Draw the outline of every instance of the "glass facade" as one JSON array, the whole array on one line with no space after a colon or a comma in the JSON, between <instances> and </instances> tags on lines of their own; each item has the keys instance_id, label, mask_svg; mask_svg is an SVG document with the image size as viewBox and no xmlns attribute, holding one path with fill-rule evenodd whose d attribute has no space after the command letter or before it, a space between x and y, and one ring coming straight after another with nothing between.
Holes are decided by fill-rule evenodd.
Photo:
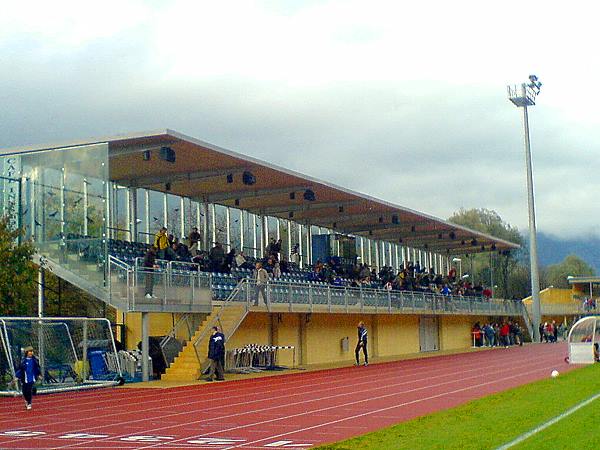
<instances>
[{"instance_id":1,"label":"glass facade","mask_svg":"<svg viewBox=\"0 0 600 450\"><path fill-rule=\"evenodd\" d=\"M91 283L104 286L103 263L106 259L107 251L106 243L108 200L110 193L108 178L108 143L98 144L0 156L2 163L2 210L15 218L15 224L23 228L26 238L32 240L41 253L64 264L73 272L83 276Z\"/></svg>"}]
</instances>

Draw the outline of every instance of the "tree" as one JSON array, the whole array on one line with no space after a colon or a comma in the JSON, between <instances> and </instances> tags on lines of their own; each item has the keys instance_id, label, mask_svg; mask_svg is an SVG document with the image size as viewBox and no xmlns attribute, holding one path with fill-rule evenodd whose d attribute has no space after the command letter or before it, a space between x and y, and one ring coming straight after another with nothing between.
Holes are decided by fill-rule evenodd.
<instances>
[{"instance_id":1,"label":"tree","mask_svg":"<svg viewBox=\"0 0 600 450\"><path fill-rule=\"evenodd\" d=\"M582 259L572 253L564 259L561 263L551 265L546 268L543 280L546 286L553 286L557 288L569 288L567 277L572 276L591 276L595 275L594 269Z\"/></svg>"},{"instance_id":2,"label":"tree","mask_svg":"<svg viewBox=\"0 0 600 450\"><path fill-rule=\"evenodd\" d=\"M515 284L510 282L511 275L521 273L519 251L505 251L500 253L496 252L490 253L472 254L468 256L468 261L463 261L463 272L469 271L473 281L480 282L489 286L492 280L497 287L495 290L496 296L508 298L515 296L520 296L524 294L521 289L522 282ZM462 208L448 219L451 222L523 246L524 240L518 229L505 222L496 211L483 208L466 210ZM490 266L494 267L491 271Z\"/></svg>"},{"instance_id":3,"label":"tree","mask_svg":"<svg viewBox=\"0 0 600 450\"><path fill-rule=\"evenodd\" d=\"M33 311L33 298L35 298L37 269L31 260L34 253L34 246L29 242L19 243L19 239L23 234L22 230L12 227L7 216L3 216L0 220L0 266L3 270L0 270L0 315L31 315Z\"/></svg>"}]
</instances>

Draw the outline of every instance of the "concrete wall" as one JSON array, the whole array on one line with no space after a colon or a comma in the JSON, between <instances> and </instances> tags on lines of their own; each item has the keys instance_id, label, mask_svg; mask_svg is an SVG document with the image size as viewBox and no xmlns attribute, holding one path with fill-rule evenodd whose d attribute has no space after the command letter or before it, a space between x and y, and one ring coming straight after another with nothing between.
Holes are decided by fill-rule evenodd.
<instances>
[{"instance_id":1,"label":"concrete wall","mask_svg":"<svg viewBox=\"0 0 600 450\"><path fill-rule=\"evenodd\" d=\"M301 365L310 364L322 364L334 362L354 362L354 349L357 341L356 328L359 321L364 320L369 332L368 350L370 357L380 357L384 358L418 353L420 348L419 335L419 315L374 315L340 314L275 313L270 315L265 313L252 313L247 317L242 325L228 343L228 348L234 348L253 343L257 344L292 345L296 348L296 363ZM439 316L440 350L458 350L470 348L472 344L471 335L472 325L478 320L483 324L487 319L483 317L459 316ZM282 350L279 354L279 365L292 366L292 351ZM348 336L349 344L346 352L342 347L342 340Z\"/></svg>"}]
</instances>

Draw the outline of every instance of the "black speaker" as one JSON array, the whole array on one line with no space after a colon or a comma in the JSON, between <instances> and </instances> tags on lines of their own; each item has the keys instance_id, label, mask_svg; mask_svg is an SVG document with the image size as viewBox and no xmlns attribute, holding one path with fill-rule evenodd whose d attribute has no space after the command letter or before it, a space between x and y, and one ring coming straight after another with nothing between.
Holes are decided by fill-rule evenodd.
<instances>
[{"instance_id":1,"label":"black speaker","mask_svg":"<svg viewBox=\"0 0 600 450\"><path fill-rule=\"evenodd\" d=\"M166 161L171 163L175 163L176 159L175 151L170 147L161 147L159 154L160 158Z\"/></svg>"},{"instance_id":2,"label":"black speaker","mask_svg":"<svg viewBox=\"0 0 600 450\"><path fill-rule=\"evenodd\" d=\"M248 185L253 185L256 183L256 179L254 175L250 172L249 171L245 171L244 173L243 171L243 176L242 178L243 184Z\"/></svg>"},{"instance_id":3,"label":"black speaker","mask_svg":"<svg viewBox=\"0 0 600 450\"><path fill-rule=\"evenodd\" d=\"M312 190L308 189L304 192L303 196L304 200L309 201L315 201L316 199L315 193Z\"/></svg>"}]
</instances>

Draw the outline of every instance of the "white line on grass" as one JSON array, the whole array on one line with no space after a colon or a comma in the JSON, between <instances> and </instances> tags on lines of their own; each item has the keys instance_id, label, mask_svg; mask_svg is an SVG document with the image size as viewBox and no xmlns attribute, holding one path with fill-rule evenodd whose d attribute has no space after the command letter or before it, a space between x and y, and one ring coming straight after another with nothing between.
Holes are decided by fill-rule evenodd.
<instances>
[{"instance_id":1,"label":"white line on grass","mask_svg":"<svg viewBox=\"0 0 600 450\"><path fill-rule=\"evenodd\" d=\"M600 397L600 392L585 400L569 409L563 413L557 416L533 429L519 436L515 439L497 448L496 450L506 450L522 442L532 436L540 432L570 415L591 403Z\"/></svg>"}]
</instances>

